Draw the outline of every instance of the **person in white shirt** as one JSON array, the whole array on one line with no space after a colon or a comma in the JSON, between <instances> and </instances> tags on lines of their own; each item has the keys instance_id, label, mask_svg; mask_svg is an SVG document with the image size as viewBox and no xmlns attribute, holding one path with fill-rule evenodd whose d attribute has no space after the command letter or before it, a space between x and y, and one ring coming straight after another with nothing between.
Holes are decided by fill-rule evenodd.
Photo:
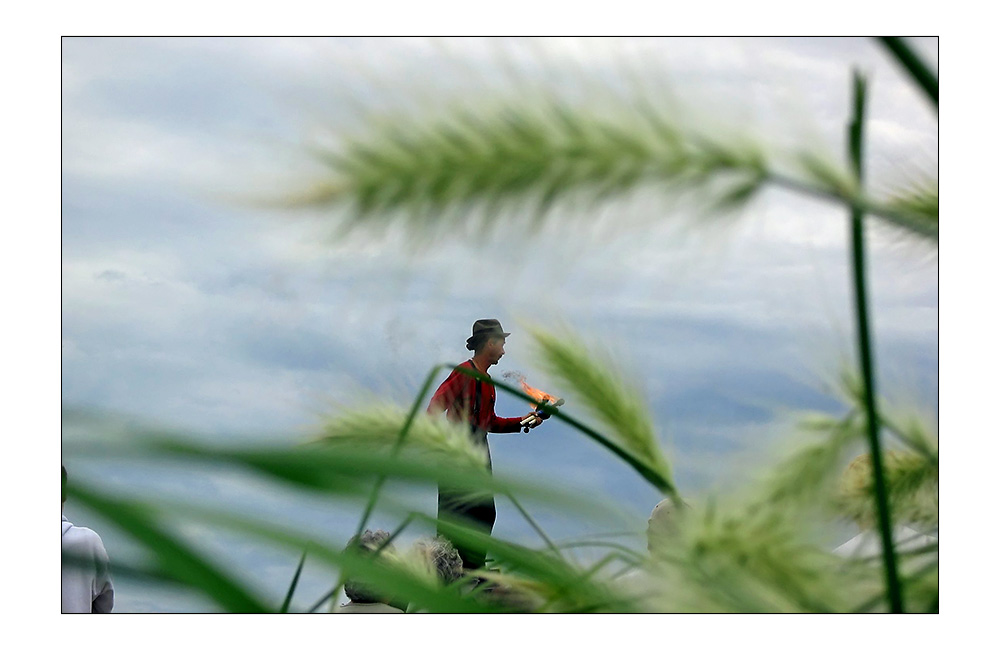
<instances>
[{"instance_id":1,"label":"person in white shirt","mask_svg":"<svg viewBox=\"0 0 1000 650\"><path fill-rule=\"evenodd\" d=\"M62 613L111 613L114 603L114 593L109 569L110 565L107 553L99 534L88 528L75 526L62 514ZM62 471L62 507L65 508L67 475L64 465Z\"/></svg>"}]
</instances>

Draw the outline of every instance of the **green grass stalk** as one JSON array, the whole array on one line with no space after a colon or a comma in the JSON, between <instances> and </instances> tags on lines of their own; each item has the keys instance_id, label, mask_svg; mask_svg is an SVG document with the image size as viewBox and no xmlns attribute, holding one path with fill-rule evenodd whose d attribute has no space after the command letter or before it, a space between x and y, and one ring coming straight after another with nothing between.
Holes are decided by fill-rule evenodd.
<instances>
[{"instance_id":1,"label":"green grass stalk","mask_svg":"<svg viewBox=\"0 0 1000 650\"><path fill-rule=\"evenodd\" d=\"M539 535L545 542L550 549L557 555L562 557L562 553L544 531L530 515L510 493L504 494L518 510L529 524Z\"/></svg>"},{"instance_id":2,"label":"green grass stalk","mask_svg":"<svg viewBox=\"0 0 1000 650\"><path fill-rule=\"evenodd\" d=\"M280 609L280 613L287 613L294 593L296 589L307 555L307 550L303 550L302 555L285 598Z\"/></svg>"},{"instance_id":3,"label":"green grass stalk","mask_svg":"<svg viewBox=\"0 0 1000 650\"><path fill-rule=\"evenodd\" d=\"M896 59L911 76L918 86L922 89L937 111L938 107L938 78L927 66L919 56L899 37L880 37L879 40L882 44Z\"/></svg>"},{"instance_id":4,"label":"green grass stalk","mask_svg":"<svg viewBox=\"0 0 1000 650\"><path fill-rule=\"evenodd\" d=\"M898 575L892 537L891 517L878 433L879 421L875 400L874 372L865 278L865 257L863 223L864 212L856 207L851 210L850 228L852 245L853 274L860 366L864 389L864 403L866 418L866 430L871 453L874 484L874 494L879 530L881 538L887 595L892 613L899 613L903 611L901 582ZM866 82L864 77L856 71L853 77L854 105L854 115L849 128L849 144L851 161L859 186L863 179L863 133L866 92Z\"/></svg>"}]
</instances>

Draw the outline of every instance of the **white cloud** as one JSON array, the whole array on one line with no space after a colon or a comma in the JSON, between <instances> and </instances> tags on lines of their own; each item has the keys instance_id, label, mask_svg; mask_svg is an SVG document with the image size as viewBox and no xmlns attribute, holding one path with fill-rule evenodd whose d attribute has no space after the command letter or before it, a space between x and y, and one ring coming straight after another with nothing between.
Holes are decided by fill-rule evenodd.
<instances>
[{"instance_id":1,"label":"white cloud","mask_svg":"<svg viewBox=\"0 0 1000 650\"><path fill-rule=\"evenodd\" d=\"M119 180L129 180L155 178L175 178L180 170L204 164L206 149L192 136L174 133L147 123L123 120L119 118L81 118L68 115L64 118L65 136L63 150L63 173L81 176L93 176Z\"/></svg>"},{"instance_id":2,"label":"white cloud","mask_svg":"<svg viewBox=\"0 0 1000 650\"><path fill-rule=\"evenodd\" d=\"M178 260L162 255L131 252L95 259L68 259L63 262L63 300L64 318L73 321L105 322L111 319L129 322L132 327L140 328L149 335L155 332L172 332L183 325L183 314L200 301L199 293L189 284L178 280Z\"/></svg>"}]
</instances>

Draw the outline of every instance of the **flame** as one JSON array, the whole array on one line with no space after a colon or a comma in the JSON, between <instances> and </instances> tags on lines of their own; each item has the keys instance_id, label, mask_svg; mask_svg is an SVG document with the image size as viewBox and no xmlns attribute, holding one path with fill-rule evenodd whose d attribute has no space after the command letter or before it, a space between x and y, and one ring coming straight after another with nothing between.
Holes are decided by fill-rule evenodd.
<instances>
[{"instance_id":1,"label":"flame","mask_svg":"<svg viewBox=\"0 0 1000 650\"><path fill-rule=\"evenodd\" d=\"M508 371L502 374L506 379L515 380L519 383L521 387L533 400L533 404L537 408L540 403L547 400L550 405L560 401L560 398L535 388L527 384L523 375L516 371Z\"/></svg>"},{"instance_id":2,"label":"flame","mask_svg":"<svg viewBox=\"0 0 1000 650\"><path fill-rule=\"evenodd\" d=\"M536 407L542 402L547 400L551 404L557 402L559 398L550 394L535 388L526 383L522 377L520 381L521 386L525 393L532 397Z\"/></svg>"}]
</instances>

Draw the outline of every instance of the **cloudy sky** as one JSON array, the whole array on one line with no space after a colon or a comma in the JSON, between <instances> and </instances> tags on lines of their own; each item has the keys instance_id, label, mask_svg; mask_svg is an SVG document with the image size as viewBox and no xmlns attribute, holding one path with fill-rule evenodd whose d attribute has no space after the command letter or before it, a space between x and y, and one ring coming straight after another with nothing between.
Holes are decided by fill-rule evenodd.
<instances>
[{"instance_id":1,"label":"cloudy sky","mask_svg":"<svg viewBox=\"0 0 1000 650\"><path fill-rule=\"evenodd\" d=\"M250 206L252 199L298 188L320 173L306 147L354 131L374 115L395 111L430 113L458 97L526 97L539 86L583 104L627 97L639 87L704 127L751 133L779 148L803 143L842 155L853 66L867 73L870 83L868 166L873 188L937 168L937 116L875 43L859 38L667 39L493 39L67 38L62 41L62 397L64 405L103 408L224 438L299 440L323 414L372 392L406 404L432 364L467 359L464 343L475 318L496 317L513 333L497 373L516 369L540 387L549 387L532 363L524 325L570 325L589 341L609 350L644 390L682 491L705 493L740 474L743 462L780 441L789 409L837 410L838 404L820 389L853 354L846 218L839 207L778 191L768 191L738 216L708 224L653 190L587 210L560 209L541 233L499 229L482 239L439 233L432 244L414 247L404 232L335 237L335 213L302 215ZM892 232L874 228L870 233L870 277L879 382L936 419L938 386L938 269L935 249ZM619 502L638 531L658 497L587 440L553 422L527 436L492 436L496 471L544 477ZM109 480L122 488L171 484L243 504L256 496L240 477L160 475L118 466ZM256 572L262 589L283 590L298 558L245 548L233 561ZM136 587L119 593L120 611L166 611L196 607L180 595L149 594ZM296 504L294 515L346 540L353 516L321 504ZM502 504L496 532L531 542L531 530ZM582 532L553 515L542 522L563 538ZM931 37L913 43L936 66L937 41ZM500 395L498 414L519 415L524 407ZM455 263L474 259L487 273L473 277ZM267 494L266 507L289 510L281 495ZM81 463L81 476L110 471ZM319 575L302 589L323 590ZM107 532L110 546L126 542Z\"/></svg>"}]
</instances>

